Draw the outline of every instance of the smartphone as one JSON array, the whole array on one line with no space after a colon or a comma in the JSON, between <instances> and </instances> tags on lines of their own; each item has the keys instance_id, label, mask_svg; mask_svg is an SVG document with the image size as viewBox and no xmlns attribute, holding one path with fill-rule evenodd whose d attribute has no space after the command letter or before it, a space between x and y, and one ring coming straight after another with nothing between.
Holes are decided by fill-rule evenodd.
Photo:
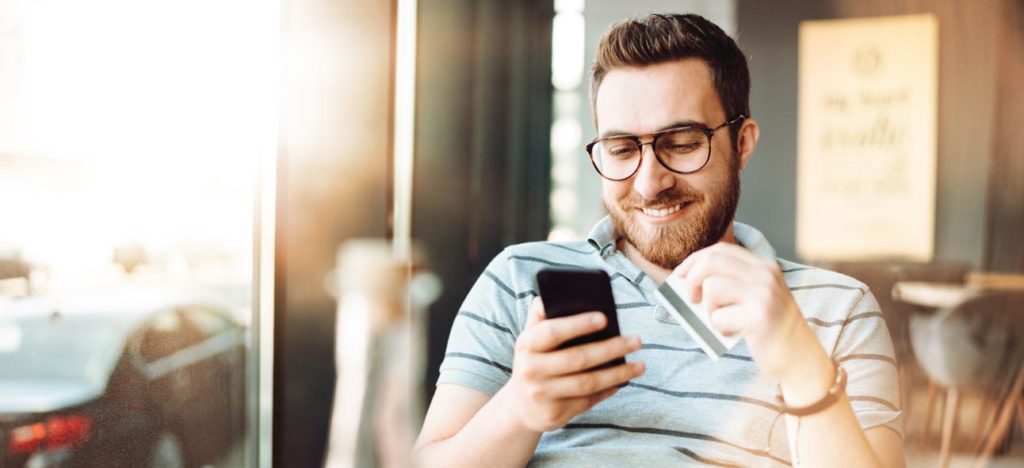
<instances>
[{"instance_id":1,"label":"smartphone","mask_svg":"<svg viewBox=\"0 0 1024 468\"><path fill-rule=\"evenodd\" d=\"M545 269L537 272L537 282L547 318L559 318L587 312L596 311L604 313L607 319L606 327L596 332L569 340L560 345L560 349L603 340L620 335L620 329L608 274L601 270L589 270ZM616 366L625 363L625 359L621 357L592 368L598 369Z\"/></svg>"}]
</instances>

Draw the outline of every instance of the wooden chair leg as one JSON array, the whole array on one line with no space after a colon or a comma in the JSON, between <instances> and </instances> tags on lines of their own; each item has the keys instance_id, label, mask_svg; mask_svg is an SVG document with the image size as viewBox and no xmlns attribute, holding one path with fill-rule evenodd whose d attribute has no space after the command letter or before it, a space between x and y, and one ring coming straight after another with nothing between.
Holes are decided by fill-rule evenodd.
<instances>
[{"instance_id":1,"label":"wooden chair leg","mask_svg":"<svg viewBox=\"0 0 1024 468\"><path fill-rule=\"evenodd\" d=\"M989 429L993 426L994 422L1001 410L1001 402L995 397L988 392L980 392L977 413L973 434L977 437L974 448L973 453L977 454L981 452L986 442L985 434L990 433Z\"/></svg>"},{"instance_id":2,"label":"wooden chair leg","mask_svg":"<svg viewBox=\"0 0 1024 468\"><path fill-rule=\"evenodd\" d=\"M903 414L903 421L908 421L912 420L913 408L912 400L910 396L911 383L909 374L904 365L897 370L899 389L899 406L901 407ZM906 436L910 436L909 432Z\"/></svg>"},{"instance_id":3,"label":"wooden chair leg","mask_svg":"<svg viewBox=\"0 0 1024 468\"><path fill-rule=\"evenodd\" d=\"M1011 403L999 404L999 411L995 422L990 432L985 438L983 447L977 459L976 467L986 466L991 459L997 447L1005 438L1009 429L1013 411L1016 405Z\"/></svg>"},{"instance_id":4,"label":"wooden chair leg","mask_svg":"<svg viewBox=\"0 0 1024 468\"><path fill-rule=\"evenodd\" d=\"M1021 434L1024 434L1024 396L1018 397L1017 402L1017 420L1019 429L1021 432Z\"/></svg>"},{"instance_id":5,"label":"wooden chair leg","mask_svg":"<svg viewBox=\"0 0 1024 468\"><path fill-rule=\"evenodd\" d=\"M1018 408L1020 400L1019 396L1024 389L1024 372L1020 372L1015 380L1006 400L1000 404L1000 411L983 449L979 456L975 466L979 467L986 466L991 459L997 446L1005 440L1011 424L1014 410Z\"/></svg>"},{"instance_id":6,"label":"wooden chair leg","mask_svg":"<svg viewBox=\"0 0 1024 468\"><path fill-rule=\"evenodd\" d=\"M935 401L939 391L939 386L933 382L929 382L928 395L927 395L922 432L922 440L925 441L930 440L932 419L935 409Z\"/></svg>"},{"instance_id":7,"label":"wooden chair leg","mask_svg":"<svg viewBox=\"0 0 1024 468\"><path fill-rule=\"evenodd\" d=\"M947 388L945 409L942 418L942 436L940 450L939 468L948 468L950 456L953 435L959 403L959 393L958 389L954 387Z\"/></svg>"}]
</instances>

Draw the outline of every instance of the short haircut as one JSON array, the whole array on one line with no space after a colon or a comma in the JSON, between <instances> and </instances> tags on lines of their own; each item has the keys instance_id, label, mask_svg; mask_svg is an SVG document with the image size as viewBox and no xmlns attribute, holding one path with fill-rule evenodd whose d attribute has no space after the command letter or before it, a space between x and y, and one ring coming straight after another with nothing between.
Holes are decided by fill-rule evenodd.
<instances>
[{"instance_id":1,"label":"short haircut","mask_svg":"<svg viewBox=\"0 0 1024 468\"><path fill-rule=\"evenodd\" d=\"M750 79L746 58L735 42L718 26L701 16L692 14L652 14L642 19L633 18L613 24L602 36L599 42L592 70L590 95L596 123L596 101L598 90L606 74L615 68L648 66L688 58L700 58L707 64L712 74L715 89L727 119L733 119L739 115L750 116L749 101ZM737 125L730 129L735 142Z\"/></svg>"}]
</instances>

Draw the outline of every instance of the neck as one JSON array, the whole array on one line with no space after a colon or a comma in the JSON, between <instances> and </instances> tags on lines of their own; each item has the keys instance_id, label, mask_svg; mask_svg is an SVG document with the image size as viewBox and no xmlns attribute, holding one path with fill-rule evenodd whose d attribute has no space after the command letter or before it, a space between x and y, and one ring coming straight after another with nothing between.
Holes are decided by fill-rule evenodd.
<instances>
[{"instance_id":1,"label":"neck","mask_svg":"<svg viewBox=\"0 0 1024 468\"><path fill-rule=\"evenodd\" d=\"M673 270L666 269L649 261L630 243L625 240L620 238L618 248L622 250L625 256L636 265L648 276L658 284L664 283L663 282ZM731 223L726 232L719 241L736 244L738 243L735 237Z\"/></svg>"}]
</instances>

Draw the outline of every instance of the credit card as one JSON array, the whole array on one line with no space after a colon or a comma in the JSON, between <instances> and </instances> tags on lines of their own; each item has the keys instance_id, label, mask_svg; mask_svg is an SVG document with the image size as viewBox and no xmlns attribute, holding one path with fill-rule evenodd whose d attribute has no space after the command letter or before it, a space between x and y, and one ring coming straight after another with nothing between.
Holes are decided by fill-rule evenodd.
<instances>
[{"instance_id":1,"label":"credit card","mask_svg":"<svg viewBox=\"0 0 1024 468\"><path fill-rule=\"evenodd\" d=\"M682 279L671 275L656 291L659 300L669 313L698 344L701 348L712 360L716 361L730 349L740 340L739 336L725 337L711 324L710 317L700 304L692 304L686 297Z\"/></svg>"}]
</instances>

